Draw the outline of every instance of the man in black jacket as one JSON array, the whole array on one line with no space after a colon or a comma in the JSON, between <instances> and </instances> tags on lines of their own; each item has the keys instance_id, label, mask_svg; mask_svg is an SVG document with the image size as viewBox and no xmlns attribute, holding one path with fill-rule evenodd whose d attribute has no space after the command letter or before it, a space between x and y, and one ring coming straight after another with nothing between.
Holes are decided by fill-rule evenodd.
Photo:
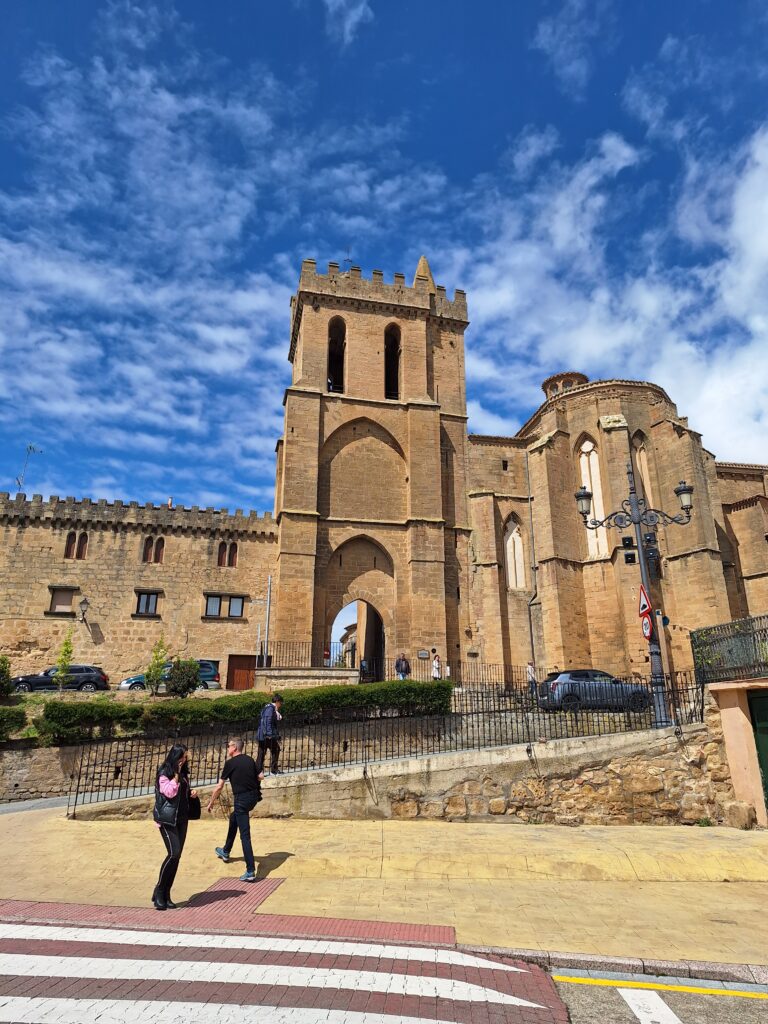
<instances>
[{"instance_id":1,"label":"man in black jacket","mask_svg":"<svg viewBox=\"0 0 768 1024\"><path fill-rule=\"evenodd\" d=\"M258 749L258 754L256 762L257 772L260 776L264 769L265 751L270 750L270 771L272 775L278 774L278 761L281 747L279 740L279 722L281 718L280 709L282 705L282 696L277 693L272 696L272 701L264 706L260 717L260 721L257 733Z\"/></svg>"},{"instance_id":2,"label":"man in black jacket","mask_svg":"<svg viewBox=\"0 0 768 1024\"><path fill-rule=\"evenodd\" d=\"M262 798L259 774L256 763L251 757L243 752L244 742L239 737L228 740L227 750L228 758L224 765L220 780L211 795L207 810L211 812L227 780L229 780L233 791L234 805L229 820L229 828L224 846L215 848L216 855L227 864L238 830L239 830L246 867L245 873L240 877L241 881L252 882L256 880L255 865L250 832L250 812Z\"/></svg>"}]
</instances>

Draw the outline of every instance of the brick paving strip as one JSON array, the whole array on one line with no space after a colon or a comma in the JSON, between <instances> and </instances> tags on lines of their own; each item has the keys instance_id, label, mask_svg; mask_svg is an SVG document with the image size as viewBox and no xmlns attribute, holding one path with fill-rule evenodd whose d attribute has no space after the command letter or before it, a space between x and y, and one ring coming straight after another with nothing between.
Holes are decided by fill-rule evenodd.
<instances>
[{"instance_id":1,"label":"brick paving strip","mask_svg":"<svg viewBox=\"0 0 768 1024\"><path fill-rule=\"evenodd\" d=\"M162 914L141 909L0 901L0 973L0 1023L30 1021L40 1024L126 1024L143 1021L165 1024L185 1019L205 1024L267 1024L421 1024L565 1024L569 1017L551 979L540 967L496 954L473 954L456 949L453 928L254 914L242 921L243 909L253 910L280 882L271 878L261 890L224 879L184 908Z\"/></svg>"}]
</instances>

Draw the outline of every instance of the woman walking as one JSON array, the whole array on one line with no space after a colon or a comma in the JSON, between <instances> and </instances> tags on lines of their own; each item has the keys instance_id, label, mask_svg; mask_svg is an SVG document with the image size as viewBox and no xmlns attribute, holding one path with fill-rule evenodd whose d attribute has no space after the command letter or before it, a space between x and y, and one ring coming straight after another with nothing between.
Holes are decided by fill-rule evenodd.
<instances>
[{"instance_id":1,"label":"woman walking","mask_svg":"<svg viewBox=\"0 0 768 1024\"><path fill-rule=\"evenodd\" d=\"M161 867L158 882L153 893L152 902L157 910L176 909L176 905L171 899L171 891L185 842L189 820L189 800L197 796L196 791L190 790L187 746L177 744L170 749L163 763L159 768L155 786L155 805L153 815L166 847L167 855Z\"/></svg>"}]
</instances>

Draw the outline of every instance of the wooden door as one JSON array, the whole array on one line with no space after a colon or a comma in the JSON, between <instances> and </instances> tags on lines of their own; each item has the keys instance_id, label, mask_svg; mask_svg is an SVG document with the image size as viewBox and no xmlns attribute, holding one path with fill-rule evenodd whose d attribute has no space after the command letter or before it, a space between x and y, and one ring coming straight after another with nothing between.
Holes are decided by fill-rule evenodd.
<instances>
[{"instance_id":1,"label":"wooden door","mask_svg":"<svg viewBox=\"0 0 768 1024\"><path fill-rule=\"evenodd\" d=\"M231 690L244 690L253 688L255 675L256 655L230 655L228 661L226 689Z\"/></svg>"}]
</instances>

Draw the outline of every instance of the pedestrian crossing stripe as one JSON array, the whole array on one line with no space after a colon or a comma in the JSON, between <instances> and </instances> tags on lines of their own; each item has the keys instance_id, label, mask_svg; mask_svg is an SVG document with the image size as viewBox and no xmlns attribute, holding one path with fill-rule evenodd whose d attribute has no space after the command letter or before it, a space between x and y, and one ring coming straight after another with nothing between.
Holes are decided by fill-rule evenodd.
<instances>
[{"instance_id":1,"label":"pedestrian crossing stripe","mask_svg":"<svg viewBox=\"0 0 768 1024\"><path fill-rule=\"evenodd\" d=\"M630 988L672 991L704 995L725 996L763 1000L768 1000L768 992L757 992L729 989L647 982L632 981L613 979L575 977L565 975L552 975L553 981L563 983L588 985L618 988Z\"/></svg>"}]
</instances>

